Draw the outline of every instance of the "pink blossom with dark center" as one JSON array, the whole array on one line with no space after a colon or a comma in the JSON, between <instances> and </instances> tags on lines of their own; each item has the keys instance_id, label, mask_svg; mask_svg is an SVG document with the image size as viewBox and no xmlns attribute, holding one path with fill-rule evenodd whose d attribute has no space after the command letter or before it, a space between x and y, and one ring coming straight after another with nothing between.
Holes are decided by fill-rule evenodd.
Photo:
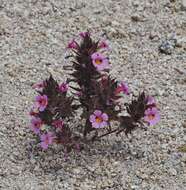
<instances>
[{"instance_id":1,"label":"pink blossom with dark center","mask_svg":"<svg viewBox=\"0 0 186 190\"><path fill-rule=\"evenodd\" d=\"M46 134L44 134L40 136L41 142L42 143L40 143L42 148L45 150L47 149L49 145L53 143L54 137L53 133L49 132Z\"/></svg>"},{"instance_id":2,"label":"pink blossom with dark center","mask_svg":"<svg viewBox=\"0 0 186 190\"><path fill-rule=\"evenodd\" d=\"M60 120L56 120L52 122L52 125L57 128L61 128L60 129L63 127L64 123L62 119L58 119Z\"/></svg>"},{"instance_id":3,"label":"pink blossom with dark center","mask_svg":"<svg viewBox=\"0 0 186 190\"><path fill-rule=\"evenodd\" d=\"M90 35L90 33L88 32L81 32L79 33L80 37L84 38L88 35Z\"/></svg>"},{"instance_id":4,"label":"pink blossom with dark center","mask_svg":"<svg viewBox=\"0 0 186 190\"><path fill-rule=\"evenodd\" d=\"M32 86L32 88L38 91L42 92L45 85L45 83L46 82L42 81L38 83L37 83Z\"/></svg>"},{"instance_id":5,"label":"pink blossom with dark center","mask_svg":"<svg viewBox=\"0 0 186 190\"><path fill-rule=\"evenodd\" d=\"M64 82L60 84L59 88L60 92L62 92L63 93L68 91L68 84L65 82Z\"/></svg>"},{"instance_id":6,"label":"pink blossom with dark center","mask_svg":"<svg viewBox=\"0 0 186 190\"><path fill-rule=\"evenodd\" d=\"M109 69L110 67L109 63L108 58L101 54L102 53L97 52L95 54L94 52L91 56L92 62L94 66L95 66L98 71L103 71L101 70Z\"/></svg>"},{"instance_id":7,"label":"pink blossom with dark center","mask_svg":"<svg viewBox=\"0 0 186 190\"><path fill-rule=\"evenodd\" d=\"M30 128L35 134L39 134L40 132L41 127L43 123L41 119L37 117L33 117L31 120L31 123Z\"/></svg>"},{"instance_id":8,"label":"pink blossom with dark center","mask_svg":"<svg viewBox=\"0 0 186 190\"><path fill-rule=\"evenodd\" d=\"M91 115L90 116L89 120L91 123L93 128L102 128L108 126L108 122L107 124L108 119L108 115L105 113L101 113L103 112L99 110L95 110L93 114Z\"/></svg>"},{"instance_id":9,"label":"pink blossom with dark center","mask_svg":"<svg viewBox=\"0 0 186 190\"><path fill-rule=\"evenodd\" d=\"M37 97L36 95L35 102L35 106L40 110L38 111L42 111L40 112L44 111L48 104L48 97L45 95L41 96L43 95L38 95Z\"/></svg>"},{"instance_id":10,"label":"pink blossom with dark center","mask_svg":"<svg viewBox=\"0 0 186 190\"><path fill-rule=\"evenodd\" d=\"M160 118L160 115L158 109L155 107L151 107L153 108L149 108L145 111L145 115L144 119L150 126L154 125L159 122Z\"/></svg>"},{"instance_id":11,"label":"pink blossom with dark center","mask_svg":"<svg viewBox=\"0 0 186 190\"><path fill-rule=\"evenodd\" d=\"M106 50L109 50L109 46L107 41L105 40L104 40L99 43L98 48Z\"/></svg>"},{"instance_id":12,"label":"pink blossom with dark center","mask_svg":"<svg viewBox=\"0 0 186 190\"><path fill-rule=\"evenodd\" d=\"M73 40L69 42L67 48L70 49L77 49L78 47L77 43L73 38Z\"/></svg>"},{"instance_id":13,"label":"pink blossom with dark center","mask_svg":"<svg viewBox=\"0 0 186 190\"><path fill-rule=\"evenodd\" d=\"M118 86L115 91L116 94L121 93L121 92L127 95L131 94L130 93L128 85L126 82L120 82L118 85Z\"/></svg>"}]
</instances>

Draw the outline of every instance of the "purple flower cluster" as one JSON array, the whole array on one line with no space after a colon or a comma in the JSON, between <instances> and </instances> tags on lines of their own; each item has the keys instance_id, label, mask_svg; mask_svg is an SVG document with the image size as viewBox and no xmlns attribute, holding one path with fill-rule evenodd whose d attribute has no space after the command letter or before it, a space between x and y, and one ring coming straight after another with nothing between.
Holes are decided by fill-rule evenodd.
<instances>
[{"instance_id":1,"label":"purple flower cluster","mask_svg":"<svg viewBox=\"0 0 186 190\"><path fill-rule=\"evenodd\" d=\"M66 95L66 94L68 90L68 83L64 82L59 85L51 77L50 79L35 84L34 83L33 88L40 94L35 97L35 99L34 104L31 109L29 113L31 120L29 127L35 134L39 136L40 140L40 145L43 150L46 150L52 143L57 141L57 135L62 131L64 124L64 122L62 118L56 118L56 115L60 112L54 110L57 109L58 102L58 98L60 97L62 102L63 100L67 100ZM51 108L51 104L56 105L56 106ZM50 118L49 122L48 118Z\"/></svg>"},{"instance_id":2,"label":"purple flower cluster","mask_svg":"<svg viewBox=\"0 0 186 190\"><path fill-rule=\"evenodd\" d=\"M67 44L67 49L70 54L69 58L72 58L70 67L71 67L69 77L66 82L59 84L54 80L52 76L46 80L33 85L33 87L38 94L35 98L34 104L30 111L31 122L30 123L30 128L40 139L39 143L42 149L45 150L53 143L62 144L66 153L71 151L73 149L80 150L82 145L96 140L112 133L118 134L122 132L127 134L144 123L150 126L157 124L160 119L160 113L154 97L147 95L143 92L136 96L130 91L127 81L119 81L110 75L109 72L111 63L109 62L108 51L110 48L108 41L104 39L97 41L94 40L90 32L81 32ZM82 125L75 126L74 125L70 127L69 122L70 120L72 124L75 118L74 115L77 112L81 112L81 119ZM121 98L125 98L127 96L132 98L131 102L122 105L120 102ZM117 121L120 124L117 126L113 125L113 121ZM83 130L79 127L79 126L83 126Z\"/></svg>"},{"instance_id":3,"label":"purple flower cluster","mask_svg":"<svg viewBox=\"0 0 186 190\"><path fill-rule=\"evenodd\" d=\"M39 112L43 112L47 106L48 104L48 99L46 95L37 95L35 99L35 103L30 112L31 119L31 123L30 128L32 129L35 134L39 134L43 123L41 119L38 116Z\"/></svg>"},{"instance_id":4,"label":"purple flower cluster","mask_svg":"<svg viewBox=\"0 0 186 190\"><path fill-rule=\"evenodd\" d=\"M94 66L98 71L102 71L106 69L109 69L110 67L108 58L100 52L97 52L100 50L109 50L109 45L107 41L106 40L102 40L101 42L100 40L98 47L97 46L97 51L95 52L91 54L92 63ZM74 39L70 41L67 46L68 49L78 49L79 46L75 39ZM88 32L81 32L80 31L79 36L84 39L85 38L91 34Z\"/></svg>"},{"instance_id":5,"label":"purple flower cluster","mask_svg":"<svg viewBox=\"0 0 186 190\"><path fill-rule=\"evenodd\" d=\"M47 149L50 144L52 144L53 140L53 134L50 132L43 134L42 135L42 130L46 130L45 129L44 123L39 116L39 113L44 111L46 108L48 104L48 97L45 95L40 95L36 96L34 105L31 110L30 112L31 120L30 129L37 135L39 135L41 142L40 144L41 146L44 150ZM38 83L33 86L35 90L42 92L42 91L44 87L43 82L39 83Z\"/></svg>"}]
</instances>

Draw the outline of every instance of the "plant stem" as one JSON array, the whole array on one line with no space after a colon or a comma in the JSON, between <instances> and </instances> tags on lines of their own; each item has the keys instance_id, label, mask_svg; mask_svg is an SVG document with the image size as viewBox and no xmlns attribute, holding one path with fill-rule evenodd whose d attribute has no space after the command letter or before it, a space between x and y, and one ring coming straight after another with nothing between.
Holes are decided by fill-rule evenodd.
<instances>
[{"instance_id":1,"label":"plant stem","mask_svg":"<svg viewBox=\"0 0 186 190\"><path fill-rule=\"evenodd\" d=\"M118 129L114 129L116 130L110 131L104 134L97 137L98 139L110 134L114 133L114 132L118 131Z\"/></svg>"}]
</instances>

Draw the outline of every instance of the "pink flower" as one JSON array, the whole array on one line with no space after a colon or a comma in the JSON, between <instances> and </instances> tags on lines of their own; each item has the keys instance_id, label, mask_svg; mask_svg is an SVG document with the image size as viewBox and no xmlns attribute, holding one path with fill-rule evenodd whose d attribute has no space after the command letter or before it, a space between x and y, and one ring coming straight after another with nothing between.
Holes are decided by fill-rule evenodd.
<instances>
[{"instance_id":1,"label":"pink flower","mask_svg":"<svg viewBox=\"0 0 186 190\"><path fill-rule=\"evenodd\" d=\"M45 83L46 82L42 81L38 83L37 83L32 86L32 88L38 91L42 92L43 89L45 85Z\"/></svg>"},{"instance_id":2,"label":"pink flower","mask_svg":"<svg viewBox=\"0 0 186 190\"><path fill-rule=\"evenodd\" d=\"M108 122L108 115L105 113L101 113L103 112L99 110L95 110L93 114L91 115L90 116L89 120L92 124L92 127L95 128L102 128L108 125L107 120Z\"/></svg>"},{"instance_id":3,"label":"pink flower","mask_svg":"<svg viewBox=\"0 0 186 190\"><path fill-rule=\"evenodd\" d=\"M73 38L73 40L69 42L67 48L70 49L77 49L78 47L77 43Z\"/></svg>"},{"instance_id":4,"label":"pink flower","mask_svg":"<svg viewBox=\"0 0 186 190\"><path fill-rule=\"evenodd\" d=\"M155 98L151 96L147 96L147 105L154 105L155 107L156 103Z\"/></svg>"},{"instance_id":5,"label":"pink flower","mask_svg":"<svg viewBox=\"0 0 186 190\"><path fill-rule=\"evenodd\" d=\"M57 128L62 128L64 124L63 120L61 118L60 120L56 120L52 122L52 125L56 127Z\"/></svg>"},{"instance_id":6,"label":"pink flower","mask_svg":"<svg viewBox=\"0 0 186 190\"><path fill-rule=\"evenodd\" d=\"M118 86L115 91L116 94L123 92L124 94L129 95L130 94L128 84L125 82L120 82Z\"/></svg>"},{"instance_id":7,"label":"pink flower","mask_svg":"<svg viewBox=\"0 0 186 190\"><path fill-rule=\"evenodd\" d=\"M108 42L106 40L102 40L104 41L101 41L98 47L98 48L108 50L109 48Z\"/></svg>"},{"instance_id":8,"label":"pink flower","mask_svg":"<svg viewBox=\"0 0 186 190\"><path fill-rule=\"evenodd\" d=\"M150 126L154 125L159 122L160 118L160 116L159 112L156 107L151 107L153 108L149 108L145 111L145 115L144 119Z\"/></svg>"},{"instance_id":9,"label":"pink flower","mask_svg":"<svg viewBox=\"0 0 186 190\"><path fill-rule=\"evenodd\" d=\"M59 89L62 93L67 92L68 88L68 84L65 82L61 83L61 85L59 87Z\"/></svg>"},{"instance_id":10,"label":"pink flower","mask_svg":"<svg viewBox=\"0 0 186 190\"><path fill-rule=\"evenodd\" d=\"M103 55L101 53L97 52L95 54L94 52L91 56L93 65L95 66L98 71L101 71L105 69L109 69L110 68L108 59Z\"/></svg>"},{"instance_id":11,"label":"pink flower","mask_svg":"<svg viewBox=\"0 0 186 190\"><path fill-rule=\"evenodd\" d=\"M34 117L31 119L31 123L30 128L35 134L39 134L41 127L43 123L41 119L36 117Z\"/></svg>"},{"instance_id":12,"label":"pink flower","mask_svg":"<svg viewBox=\"0 0 186 190\"><path fill-rule=\"evenodd\" d=\"M54 139L53 133L49 132L46 134L44 134L40 136L41 142L41 146L45 151L47 149L49 145L53 143L53 139Z\"/></svg>"},{"instance_id":13,"label":"pink flower","mask_svg":"<svg viewBox=\"0 0 186 190\"><path fill-rule=\"evenodd\" d=\"M45 95L41 96L43 95L38 95L37 97L36 95L35 102L36 100L35 105L39 110L40 111L42 111L40 112L44 111L48 104L48 97Z\"/></svg>"},{"instance_id":14,"label":"pink flower","mask_svg":"<svg viewBox=\"0 0 186 190\"><path fill-rule=\"evenodd\" d=\"M90 35L90 33L88 32L81 32L79 33L80 37L84 38L88 35Z\"/></svg>"}]
</instances>

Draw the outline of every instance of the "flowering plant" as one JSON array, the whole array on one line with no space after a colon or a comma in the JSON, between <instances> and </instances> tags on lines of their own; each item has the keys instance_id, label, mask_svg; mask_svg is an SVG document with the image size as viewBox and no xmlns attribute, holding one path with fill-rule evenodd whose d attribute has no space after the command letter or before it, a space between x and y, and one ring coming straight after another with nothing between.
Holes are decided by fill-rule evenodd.
<instances>
[{"instance_id":1,"label":"flowering plant","mask_svg":"<svg viewBox=\"0 0 186 190\"><path fill-rule=\"evenodd\" d=\"M146 124L150 126L155 124L160 120L160 116L155 99L151 96L145 94L145 92L140 93L137 97L133 95L129 89L128 84L124 81L118 81L109 74L109 70L111 64L107 55L110 48L108 42L105 40L94 41L89 32L82 32L79 34L80 38L80 43L77 39L73 39L67 46L67 50L71 53L67 58L72 58L70 68L69 78L64 82L60 84L51 76L47 79L43 81L33 85L33 87L39 95L36 96L34 105L30 112L31 121L30 128L39 138L41 147L45 150L53 143L62 144L65 152L69 152L74 149L80 150L83 146L84 143L95 141L103 137L113 133L117 134L124 132L126 135L135 129ZM82 121L80 125L76 126L70 124L77 112L81 112L81 117ZM125 103L123 109L120 103L120 99L124 96L132 96L132 99L130 103ZM113 120L119 123L117 127L112 125Z\"/></svg>"}]
</instances>

